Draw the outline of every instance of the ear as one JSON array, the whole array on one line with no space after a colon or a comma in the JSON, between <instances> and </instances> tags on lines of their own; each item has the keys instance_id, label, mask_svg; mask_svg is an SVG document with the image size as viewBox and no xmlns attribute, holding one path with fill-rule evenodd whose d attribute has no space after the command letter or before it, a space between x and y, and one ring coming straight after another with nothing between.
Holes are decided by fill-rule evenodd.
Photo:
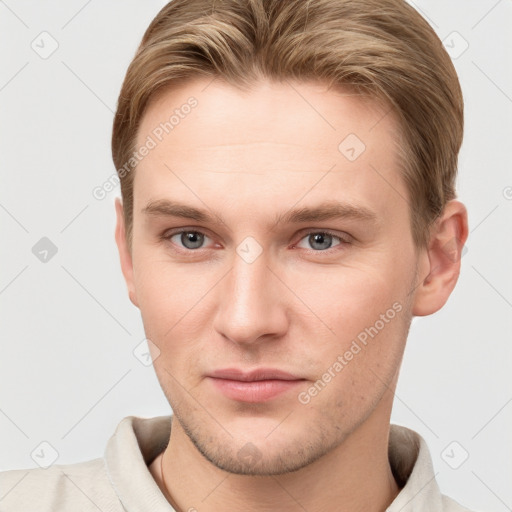
<instances>
[{"instance_id":1,"label":"ear","mask_svg":"<svg viewBox=\"0 0 512 512\"><path fill-rule=\"evenodd\" d=\"M133 277L133 269L132 256L127 242L123 208L120 198L115 198L115 205L117 221L116 222L115 238L119 253L122 272L127 286L130 300L137 307L139 307L136 297L136 294Z\"/></svg>"},{"instance_id":2,"label":"ear","mask_svg":"<svg viewBox=\"0 0 512 512\"><path fill-rule=\"evenodd\" d=\"M418 274L420 281L416 286L413 303L412 314L416 316L423 316L433 314L444 306L455 286L460 272L461 258L463 249L468 236L468 223L466 206L455 199L447 203L440 218L435 223L432 228L428 247L420 252L418 264Z\"/></svg>"}]
</instances>

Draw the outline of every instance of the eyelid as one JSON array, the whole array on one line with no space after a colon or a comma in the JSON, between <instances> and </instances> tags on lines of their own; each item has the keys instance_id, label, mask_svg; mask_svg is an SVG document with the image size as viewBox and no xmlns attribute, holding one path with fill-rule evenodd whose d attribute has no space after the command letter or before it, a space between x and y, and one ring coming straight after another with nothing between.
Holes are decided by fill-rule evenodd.
<instances>
[{"instance_id":1,"label":"eyelid","mask_svg":"<svg viewBox=\"0 0 512 512\"><path fill-rule=\"evenodd\" d=\"M351 243L355 240L352 236L347 233L341 233L328 229L321 228L313 229L309 228L304 231L300 231L298 242L294 244L294 246L301 242L304 238L308 237L313 234L326 234L333 237L338 239L340 243L333 247L329 248L325 250L321 250L305 249L307 251L317 253L327 253L339 245L346 245Z\"/></svg>"},{"instance_id":2,"label":"eyelid","mask_svg":"<svg viewBox=\"0 0 512 512\"><path fill-rule=\"evenodd\" d=\"M161 236L169 237L183 232L195 232L203 234L212 238L209 234L209 230L205 228L197 226L191 225L193 226L182 226L174 228L171 228L164 230Z\"/></svg>"},{"instance_id":3,"label":"eyelid","mask_svg":"<svg viewBox=\"0 0 512 512\"><path fill-rule=\"evenodd\" d=\"M301 239L312 234L322 233L323 234L327 234L338 238L343 241L349 242L356 240L351 235L347 233L334 230L327 228L323 228L307 228L300 231L297 235Z\"/></svg>"},{"instance_id":4,"label":"eyelid","mask_svg":"<svg viewBox=\"0 0 512 512\"><path fill-rule=\"evenodd\" d=\"M207 231L202 228L192 227L179 227L181 228L170 229L163 232L159 237L163 241L171 243L171 238L176 235L183 233L188 233L192 232L201 234L206 238L208 238L213 241L213 238L209 235ZM189 249L185 247L176 244L172 244L177 246L178 250L185 251L190 253L195 252L199 252L202 250L208 249L208 247L202 247L195 249Z\"/></svg>"}]
</instances>

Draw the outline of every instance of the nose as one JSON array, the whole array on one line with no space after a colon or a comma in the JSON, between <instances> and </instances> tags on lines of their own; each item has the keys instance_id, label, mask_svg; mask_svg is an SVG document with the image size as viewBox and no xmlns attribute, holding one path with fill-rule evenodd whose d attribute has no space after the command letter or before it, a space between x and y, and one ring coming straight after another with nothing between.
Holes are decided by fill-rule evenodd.
<instances>
[{"instance_id":1,"label":"nose","mask_svg":"<svg viewBox=\"0 0 512 512\"><path fill-rule=\"evenodd\" d=\"M217 290L219 296L218 307L214 322L214 328L225 338L237 344L247 346L265 340L276 339L284 335L288 328L288 320L285 300L286 296L283 285L276 276L276 270L272 269L264 251L255 261L247 262L237 254L234 255L232 269L221 282Z\"/></svg>"}]
</instances>

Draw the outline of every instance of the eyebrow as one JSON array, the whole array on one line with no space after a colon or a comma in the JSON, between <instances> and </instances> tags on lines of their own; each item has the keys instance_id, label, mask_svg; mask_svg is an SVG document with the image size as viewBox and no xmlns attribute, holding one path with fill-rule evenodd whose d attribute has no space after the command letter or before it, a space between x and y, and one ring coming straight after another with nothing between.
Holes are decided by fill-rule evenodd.
<instances>
[{"instance_id":1,"label":"eyebrow","mask_svg":"<svg viewBox=\"0 0 512 512\"><path fill-rule=\"evenodd\" d=\"M279 214L275 219L271 229L273 229L280 224L289 224L341 219L364 221L370 224L377 224L378 218L377 214L373 210L361 205L356 205L334 201L327 201L313 207L302 207ZM201 209L177 202L166 199L160 199L151 201L142 209L142 213L150 216L177 217L213 224L218 223L225 223L221 215L212 215L207 209Z\"/></svg>"}]
</instances>

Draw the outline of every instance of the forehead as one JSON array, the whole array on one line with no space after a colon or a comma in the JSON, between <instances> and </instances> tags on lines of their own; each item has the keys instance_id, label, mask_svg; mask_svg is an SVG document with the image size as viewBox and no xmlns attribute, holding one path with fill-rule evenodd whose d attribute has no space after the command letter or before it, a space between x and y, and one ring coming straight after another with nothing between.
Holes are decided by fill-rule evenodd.
<instances>
[{"instance_id":1,"label":"forehead","mask_svg":"<svg viewBox=\"0 0 512 512\"><path fill-rule=\"evenodd\" d=\"M179 83L171 88L164 88L151 99L142 118L136 144L142 144L145 136L152 133L157 138L165 138L168 143L176 142L174 150L179 150L178 143L198 149L209 146L233 144L251 144L270 141L300 147L305 150L322 147L329 149L347 133L354 133L363 141L372 139L371 132L379 125L378 134L393 137L398 127L390 108L376 99L358 94L348 88L341 87L331 88L321 82L273 82L264 80L244 89L237 88L218 79L200 78Z\"/></svg>"},{"instance_id":2,"label":"forehead","mask_svg":"<svg viewBox=\"0 0 512 512\"><path fill-rule=\"evenodd\" d=\"M137 166L134 183L135 209L140 211L151 200L185 194L189 200L199 206L204 197L225 209L237 200L246 204L265 198L265 208L288 202L305 202L328 198L347 199L352 203L363 202L384 214L396 198L407 194L399 174L397 153L395 146L398 136L398 124L390 109L374 100L357 95L349 90L331 89L319 82L260 82L248 90L241 90L223 82L209 78L193 80L161 92L150 102L142 119L135 147L151 146Z\"/></svg>"}]
</instances>

